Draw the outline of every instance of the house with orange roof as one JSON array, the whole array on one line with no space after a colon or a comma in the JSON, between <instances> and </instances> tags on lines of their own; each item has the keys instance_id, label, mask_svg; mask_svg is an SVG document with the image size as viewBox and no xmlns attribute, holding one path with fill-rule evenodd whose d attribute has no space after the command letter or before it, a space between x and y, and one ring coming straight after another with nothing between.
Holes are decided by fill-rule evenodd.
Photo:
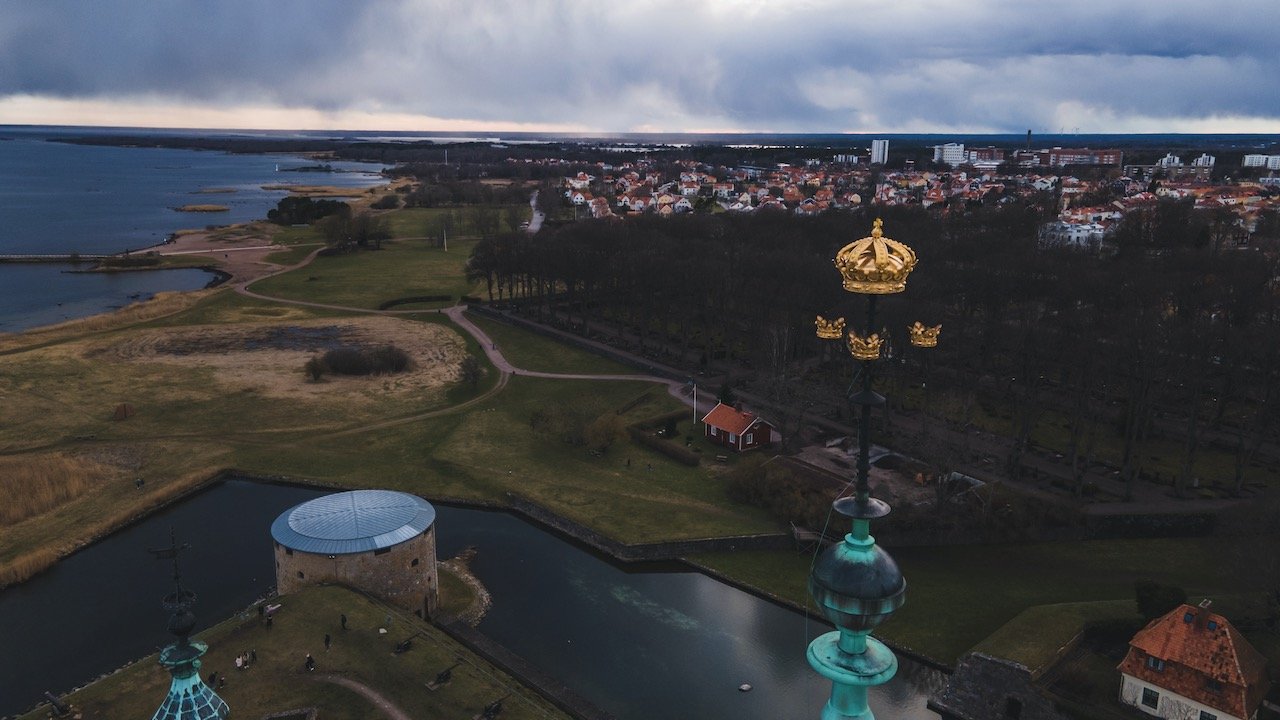
<instances>
[{"instance_id":1,"label":"house with orange roof","mask_svg":"<svg viewBox=\"0 0 1280 720\"><path fill-rule=\"evenodd\" d=\"M702 418L705 436L710 442L731 448L739 452L769 445L773 442L774 426L756 415L719 402L713 409Z\"/></svg>"},{"instance_id":2,"label":"house with orange roof","mask_svg":"<svg viewBox=\"0 0 1280 720\"><path fill-rule=\"evenodd\" d=\"M1269 688L1264 657L1222 616L1210 611L1210 601L1206 600L1198 606L1184 604L1150 623L1132 638L1128 653L1118 667L1122 677L1120 701L1150 715L1171 720L1253 720Z\"/></svg>"}]
</instances>

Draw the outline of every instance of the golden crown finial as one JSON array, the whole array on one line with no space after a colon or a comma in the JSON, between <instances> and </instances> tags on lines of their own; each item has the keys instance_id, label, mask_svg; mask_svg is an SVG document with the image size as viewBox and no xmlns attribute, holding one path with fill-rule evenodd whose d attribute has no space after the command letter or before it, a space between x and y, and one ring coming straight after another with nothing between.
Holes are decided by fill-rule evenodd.
<instances>
[{"instance_id":1,"label":"golden crown finial","mask_svg":"<svg viewBox=\"0 0 1280 720\"><path fill-rule=\"evenodd\" d=\"M914 346L922 348L927 348L936 347L942 324L931 327L924 326L921 322L916 321L908 329L910 337L910 343Z\"/></svg>"},{"instance_id":2,"label":"golden crown finial","mask_svg":"<svg viewBox=\"0 0 1280 720\"><path fill-rule=\"evenodd\" d=\"M879 358L883 341L878 334L874 333L867 337L861 337L854 331L850 331L848 335L848 345L851 355L857 360L875 360Z\"/></svg>"},{"instance_id":3,"label":"golden crown finial","mask_svg":"<svg viewBox=\"0 0 1280 720\"><path fill-rule=\"evenodd\" d=\"M826 340L838 340L844 335L845 319L841 317L831 321L827 320L820 315L816 316L816 334L818 338Z\"/></svg>"},{"instance_id":4,"label":"golden crown finial","mask_svg":"<svg viewBox=\"0 0 1280 720\"><path fill-rule=\"evenodd\" d=\"M842 275L844 288L848 291L865 294L889 294L901 292L905 289L906 279L917 263L916 253L905 244L883 237L883 221L876 217L871 235L844 246L836 255L834 263Z\"/></svg>"}]
</instances>

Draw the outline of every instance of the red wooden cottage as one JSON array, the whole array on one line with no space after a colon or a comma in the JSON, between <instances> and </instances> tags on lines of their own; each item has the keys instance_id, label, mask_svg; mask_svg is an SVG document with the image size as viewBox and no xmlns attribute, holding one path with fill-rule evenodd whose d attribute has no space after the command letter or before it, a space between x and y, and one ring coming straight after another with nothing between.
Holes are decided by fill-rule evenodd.
<instances>
[{"instance_id":1,"label":"red wooden cottage","mask_svg":"<svg viewBox=\"0 0 1280 720\"><path fill-rule=\"evenodd\" d=\"M774 426L753 413L744 412L723 403L719 403L703 417L705 435L711 442L731 448L738 452L769 445L773 442Z\"/></svg>"}]
</instances>

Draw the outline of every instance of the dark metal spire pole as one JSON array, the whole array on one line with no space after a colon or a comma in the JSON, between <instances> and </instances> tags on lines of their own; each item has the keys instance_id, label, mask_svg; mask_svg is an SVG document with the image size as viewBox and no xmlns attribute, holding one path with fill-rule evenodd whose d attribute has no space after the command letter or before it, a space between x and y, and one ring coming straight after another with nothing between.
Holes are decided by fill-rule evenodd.
<instances>
[{"instance_id":1,"label":"dark metal spire pole","mask_svg":"<svg viewBox=\"0 0 1280 720\"><path fill-rule=\"evenodd\" d=\"M178 555L181 551L190 548L189 544L178 544L175 531L171 528L171 541L169 547L148 550L158 559L172 559L174 591L163 598L162 605L172 612L167 629L178 640L162 649L158 662L169 670L172 677L168 694L151 720L223 720L229 713L229 707L200 677L201 658L209 648L205 642L191 640L190 636L196 625L196 619L191 609L196 601L196 593L183 588Z\"/></svg>"}]
</instances>

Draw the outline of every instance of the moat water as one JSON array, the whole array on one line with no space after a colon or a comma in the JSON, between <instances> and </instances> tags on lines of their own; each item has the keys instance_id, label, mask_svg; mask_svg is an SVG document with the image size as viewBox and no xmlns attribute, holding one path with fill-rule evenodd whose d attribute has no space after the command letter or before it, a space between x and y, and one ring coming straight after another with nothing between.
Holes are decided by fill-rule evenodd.
<instances>
[{"instance_id":1,"label":"moat water","mask_svg":"<svg viewBox=\"0 0 1280 720\"><path fill-rule=\"evenodd\" d=\"M472 545L478 550L471 568L493 594L494 604L478 629L544 670L618 718L817 718L830 687L810 670L804 658L807 640L830 629L818 621L677 565L624 567L508 513L438 506L438 553L445 559ZM44 691L62 692L160 648L169 641L159 599L171 586L169 563L153 559L146 549L167 546L171 526L192 546L183 557L185 582L200 594L196 610L204 629L243 609L274 583L269 523L282 511L328 491L229 479L82 550L28 582L0 593L0 715L21 712L39 702ZM943 674L901 657L898 677L872 694L872 708L881 720L937 719L924 703L944 682ZM747 694L736 689L745 681L755 688Z\"/></svg>"}]
</instances>

